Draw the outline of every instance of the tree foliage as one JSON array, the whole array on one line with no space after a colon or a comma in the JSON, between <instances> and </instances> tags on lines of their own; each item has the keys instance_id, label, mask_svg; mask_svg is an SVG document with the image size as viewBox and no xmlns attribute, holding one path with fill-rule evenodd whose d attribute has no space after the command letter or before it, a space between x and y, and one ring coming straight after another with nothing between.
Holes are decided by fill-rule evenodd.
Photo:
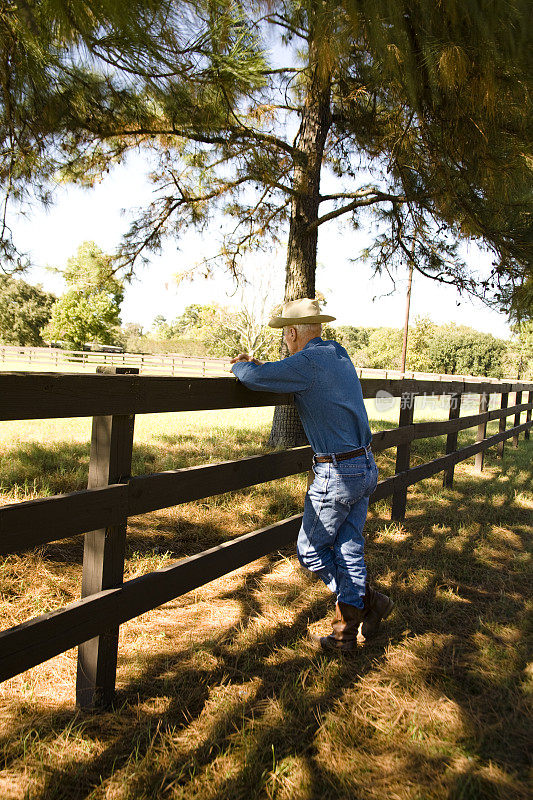
<instances>
[{"instance_id":1,"label":"tree foliage","mask_svg":"<svg viewBox=\"0 0 533 800\"><path fill-rule=\"evenodd\" d=\"M533 321L529 320L522 320L513 326L513 336L510 342L504 357L504 364L505 374L524 380L533 380Z\"/></svg>"},{"instance_id":2,"label":"tree foliage","mask_svg":"<svg viewBox=\"0 0 533 800\"><path fill-rule=\"evenodd\" d=\"M0 185L3 191L3 207L0 213L0 252L4 269L25 266L12 240L7 212L10 200L18 203L36 196L45 202L50 200L48 181L59 165L65 132L72 128L74 119L92 114L91 106L103 99L109 85L105 67L115 61L126 69L129 57L134 57L139 69L143 56L148 61L153 50L147 19L157 17L161 3L155 0L76 0L66 3L55 0L26 0L16 3L0 0L0 173Z\"/></svg>"},{"instance_id":3,"label":"tree foliage","mask_svg":"<svg viewBox=\"0 0 533 800\"><path fill-rule=\"evenodd\" d=\"M496 4L476 0L435 2L428 0L379 1L347 0L346 5L355 26L361 26L393 92L408 111L409 126L391 154L390 166L402 183L409 201L400 209L381 212L391 224L377 240L374 254L383 269L397 258L404 263L412 257L417 268L436 267L459 279L456 240L461 237L474 237L485 241L496 255L491 276L479 287L508 311L514 306L526 314L533 312L533 304L521 288L530 271L532 244L531 207L531 154L528 130L531 123L531 26L528 22L529 4L522 0ZM453 234L452 238L435 236L440 229ZM419 202L420 191L426 198Z\"/></svg>"},{"instance_id":4,"label":"tree foliage","mask_svg":"<svg viewBox=\"0 0 533 800\"><path fill-rule=\"evenodd\" d=\"M513 370L510 353L515 351L515 347L489 334L483 333L469 327L451 324L437 326L426 316L417 318L409 333L406 369L412 371L502 377L503 373L512 374ZM393 328L368 329L366 345L354 346L349 344L349 326L343 326L341 336L353 360L358 366L382 369L399 369L402 346L402 330ZM356 342L364 341L358 329L354 329Z\"/></svg>"},{"instance_id":5,"label":"tree foliage","mask_svg":"<svg viewBox=\"0 0 533 800\"><path fill-rule=\"evenodd\" d=\"M361 327L347 326L339 326L335 329L336 333L336 339L350 352L360 349L368 344L370 332L374 329Z\"/></svg>"},{"instance_id":6,"label":"tree foliage","mask_svg":"<svg viewBox=\"0 0 533 800\"><path fill-rule=\"evenodd\" d=\"M484 376L503 377L502 358L506 349L506 344L489 334L481 333L467 327L450 324L437 330L431 342L430 355L432 371L453 374L478 375Z\"/></svg>"},{"instance_id":7,"label":"tree foliage","mask_svg":"<svg viewBox=\"0 0 533 800\"><path fill-rule=\"evenodd\" d=\"M43 290L40 285L33 286L23 280L0 274L0 343L5 344L27 346L39 346L44 344L41 334L41 329L49 321L52 307L56 299L54 295Z\"/></svg>"},{"instance_id":8,"label":"tree foliage","mask_svg":"<svg viewBox=\"0 0 533 800\"><path fill-rule=\"evenodd\" d=\"M69 289L53 306L50 320L43 333L48 339L61 341L74 348L81 348L85 343L95 341L101 344L113 344L117 337L117 329L120 323L120 307L123 297L123 285L115 276L112 270L112 258L104 253L94 242L84 242L78 249L77 254L69 259L63 275Z\"/></svg>"},{"instance_id":9,"label":"tree foliage","mask_svg":"<svg viewBox=\"0 0 533 800\"><path fill-rule=\"evenodd\" d=\"M114 344L117 336L116 327L120 324L119 309L107 293L101 292L83 295L73 290L69 290L53 305L50 321L43 331L43 335L48 339L58 341L73 349L81 349L86 343L95 342L102 344Z\"/></svg>"},{"instance_id":10,"label":"tree foliage","mask_svg":"<svg viewBox=\"0 0 533 800\"><path fill-rule=\"evenodd\" d=\"M391 269L412 258L418 271L508 306L524 302L524 295L516 294L526 279L531 249L530 198L531 163L526 134L531 108L527 92L528 7L524 0L489 5L479 0L459 4L454 0L393 0L364 1L295 0L275 3L191 3L188 21L178 37L177 17L169 14L165 37L181 40L180 62L165 74L132 64L138 83L127 81L119 93L120 69L108 81L98 103L92 102L90 119L81 113L70 119L71 131L65 138L69 177L89 182L135 147L149 148L160 160L153 175L157 196L132 225L120 253L123 265L131 265L148 249L157 249L165 236L175 237L189 224L206 226L218 210L230 218L218 252L235 271L249 248L261 248L288 239L286 298L314 294L317 238L321 225L343 218L359 228L370 210L378 226L376 245L368 250L377 270ZM492 275L480 283L461 259L457 243L463 237L483 241L495 253ZM277 63L267 63L272 42L276 42ZM322 175L328 176L328 191L322 191Z\"/></svg>"},{"instance_id":11,"label":"tree foliage","mask_svg":"<svg viewBox=\"0 0 533 800\"><path fill-rule=\"evenodd\" d=\"M50 179L63 170L88 186L97 173L109 171L109 160L118 162L129 147L136 147L151 136L149 119L155 112L167 115L170 105L181 110L182 118L194 117L198 104L208 106L216 116L223 91L232 103L236 85L244 85L258 65L255 55L251 61L246 36L231 27L236 19L223 9L230 4L223 0L110 0L27 0L15 3L0 0L0 185L3 191L3 207L0 211L0 252L5 270L25 267L12 239L7 212L11 200L17 205L36 196L44 202L50 202ZM90 152L86 150L86 137L98 132ZM215 74L219 95L210 88ZM86 154L81 165L79 158L80 151ZM126 133L127 141L117 137Z\"/></svg>"},{"instance_id":12,"label":"tree foliage","mask_svg":"<svg viewBox=\"0 0 533 800\"><path fill-rule=\"evenodd\" d=\"M107 292L118 306L122 302L124 293L124 286L122 281L116 277L113 267L113 257L104 253L94 241L86 241L80 245L75 256L68 259L66 267L61 271L66 284L81 295L89 295L101 292Z\"/></svg>"},{"instance_id":13,"label":"tree foliage","mask_svg":"<svg viewBox=\"0 0 533 800\"><path fill-rule=\"evenodd\" d=\"M203 305L192 304L188 306L182 315L173 322L168 322L162 317L157 317L154 321L154 327L157 335L176 340L182 337L192 338L202 342L208 355L215 357L227 357L236 355L240 352L247 352L253 357L274 360L279 349L279 339L272 330L265 325L262 318L254 316L249 307L236 311L222 307L217 304Z\"/></svg>"},{"instance_id":14,"label":"tree foliage","mask_svg":"<svg viewBox=\"0 0 533 800\"><path fill-rule=\"evenodd\" d=\"M410 370L425 372L426 371L430 372L435 371L431 350L431 345L437 331L437 327L428 316L418 316L408 332L407 361Z\"/></svg>"}]
</instances>

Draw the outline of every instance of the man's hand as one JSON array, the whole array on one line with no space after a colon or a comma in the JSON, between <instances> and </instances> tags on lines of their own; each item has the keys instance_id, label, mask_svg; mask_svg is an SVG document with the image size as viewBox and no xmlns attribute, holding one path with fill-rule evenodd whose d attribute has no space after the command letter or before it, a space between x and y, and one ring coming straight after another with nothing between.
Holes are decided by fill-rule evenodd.
<instances>
[{"instance_id":1,"label":"man's hand","mask_svg":"<svg viewBox=\"0 0 533 800\"><path fill-rule=\"evenodd\" d=\"M235 357L231 359L230 363L233 364L237 362L242 362L240 361L248 362L252 360L248 354L246 353L240 353Z\"/></svg>"},{"instance_id":2,"label":"man's hand","mask_svg":"<svg viewBox=\"0 0 533 800\"><path fill-rule=\"evenodd\" d=\"M264 363L255 358L251 358L248 353L240 353L235 357L231 359L230 363L233 364L237 362L251 362L260 365Z\"/></svg>"}]
</instances>

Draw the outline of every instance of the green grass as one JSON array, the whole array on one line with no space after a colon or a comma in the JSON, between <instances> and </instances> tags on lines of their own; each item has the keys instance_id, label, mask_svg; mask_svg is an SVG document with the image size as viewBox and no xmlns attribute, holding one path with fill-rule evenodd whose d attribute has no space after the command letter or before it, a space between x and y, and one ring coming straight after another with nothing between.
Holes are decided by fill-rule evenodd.
<instances>
[{"instance_id":1,"label":"green grass","mask_svg":"<svg viewBox=\"0 0 533 800\"><path fill-rule=\"evenodd\" d=\"M272 408L228 410L137 415L135 423L135 435L132 474L142 474L245 456L262 451L268 434L269 421L272 417ZM91 419L32 420L0 423L0 493L18 498L24 493L41 496L85 487L87 480Z\"/></svg>"},{"instance_id":2,"label":"green grass","mask_svg":"<svg viewBox=\"0 0 533 800\"><path fill-rule=\"evenodd\" d=\"M140 800L150 799L247 800L254 798L356 800L523 800L528 797L527 750L530 739L528 613L531 609L532 446L521 437L518 450L507 443L503 460L488 450L482 475L475 473L472 459L456 467L454 488L443 490L441 474L410 488L406 521L391 524L387 501L374 505L367 523L367 562L374 581L395 599L396 607L377 639L361 645L354 659L329 659L312 651L305 636L308 629L327 632L333 604L327 590L299 569L292 547L261 560L121 626L116 710L98 715L74 710L76 651L70 651L5 683L0 690L0 797L4 800ZM130 519L126 571L127 579L302 510L306 476L301 475ZM247 410L139 416L136 421L134 472L138 474L248 455L264 450L272 409ZM1 423L0 481L5 502L80 488L86 484L90 420ZM0 562L2 628L63 605L79 597L82 537L78 537ZM411 463L420 463L444 453L444 438L415 442ZM397 409L377 417L369 406L373 430L395 426ZM382 477L394 471L393 449L377 456ZM421 410L416 419L448 416L444 407ZM474 440L474 430L459 433L460 447Z\"/></svg>"}]
</instances>

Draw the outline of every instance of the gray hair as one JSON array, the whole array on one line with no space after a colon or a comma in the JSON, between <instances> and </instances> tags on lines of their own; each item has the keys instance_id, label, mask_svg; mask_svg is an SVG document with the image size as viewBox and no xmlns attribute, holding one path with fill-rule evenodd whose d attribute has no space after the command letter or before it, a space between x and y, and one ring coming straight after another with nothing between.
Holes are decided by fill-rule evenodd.
<instances>
[{"instance_id":1,"label":"gray hair","mask_svg":"<svg viewBox=\"0 0 533 800\"><path fill-rule=\"evenodd\" d=\"M303 323L290 326L295 328L297 330L298 334L305 335L313 333L316 336L320 336L322 332L322 323Z\"/></svg>"}]
</instances>

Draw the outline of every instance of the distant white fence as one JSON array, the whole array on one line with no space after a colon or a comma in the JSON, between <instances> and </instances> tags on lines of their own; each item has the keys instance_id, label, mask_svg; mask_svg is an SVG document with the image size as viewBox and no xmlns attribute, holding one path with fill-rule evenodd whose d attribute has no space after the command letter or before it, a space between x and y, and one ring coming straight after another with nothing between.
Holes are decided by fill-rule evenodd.
<instances>
[{"instance_id":1,"label":"distant white fence","mask_svg":"<svg viewBox=\"0 0 533 800\"><path fill-rule=\"evenodd\" d=\"M61 371L67 364L72 372L72 366L79 364L82 368L93 365L137 367L141 374L161 374L175 376L215 377L228 375L230 358L189 357L181 354L146 354L64 350L59 348L33 347L23 347L7 345L0 345L0 369L12 364L37 366L42 365L44 371ZM500 382L497 378L466 375L438 374L421 372L378 369L358 367L357 372L361 378L411 378L419 380L454 380Z\"/></svg>"},{"instance_id":2,"label":"distant white fence","mask_svg":"<svg viewBox=\"0 0 533 800\"><path fill-rule=\"evenodd\" d=\"M229 359L188 357L180 354L151 354L81 351L74 351L57 348L23 347L1 345L0 350L0 368L6 364L20 366L23 370L23 365L42 366L43 371L61 371L68 365L71 372L73 364L85 368L92 365L136 367L143 373L160 374L175 376L228 376Z\"/></svg>"}]
</instances>

